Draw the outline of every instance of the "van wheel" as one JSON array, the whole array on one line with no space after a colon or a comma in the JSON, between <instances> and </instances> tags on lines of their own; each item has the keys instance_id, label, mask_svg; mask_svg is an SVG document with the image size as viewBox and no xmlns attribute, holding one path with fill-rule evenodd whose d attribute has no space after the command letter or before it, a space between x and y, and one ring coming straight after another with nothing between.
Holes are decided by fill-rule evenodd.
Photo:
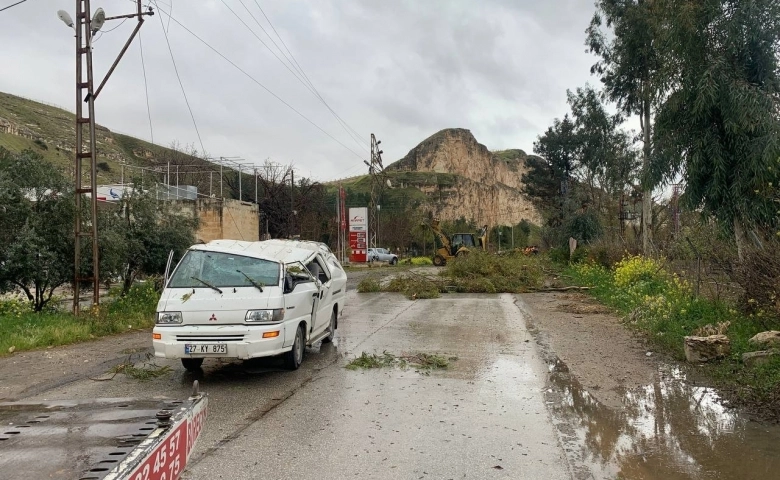
<instances>
[{"instance_id":1,"label":"van wheel","mask_svg":"<svg viewBox=\"0 0 780 480\"><path fill-rule=\"evenodd\" d=\"M329 329L329 333L324 339L323 337L322 343L331 343L335 337L336 325L336 316L337 314L335 308L331 315Z\"/></svg>"},{"instance_id":2,"label":"van wheel","mask_svg":"<svg viewBox=\"0 0 780 480\"><path fill-rule=\"evenodd\" d=\"M300 325L297 330L293 345L290 351L284 354L284 365L287 370L297 370L300 366L303 360L304 342L304 333L303 329Z\"/></svg>"},{"instance_id":3,"label":"van wheel","mask_svg":"<svg viewBox=\"0 0 780 480\"><path fill-rule=\"evenodd\" d=\"M181 360L182 364L187 371L195 371L200 370L204 360L203 358L182 358Z\"/></svg>"},{"instance_id":4,"label":"van wheel","mask_svg":"<svg viewBox=\"0 0 780 480\"><path fill-rule=\"evenodd\" d=\"M398 259L395 257L393 257L390 262L390 265L396 265L398 263Z\"/></svg>"}]
</instances>

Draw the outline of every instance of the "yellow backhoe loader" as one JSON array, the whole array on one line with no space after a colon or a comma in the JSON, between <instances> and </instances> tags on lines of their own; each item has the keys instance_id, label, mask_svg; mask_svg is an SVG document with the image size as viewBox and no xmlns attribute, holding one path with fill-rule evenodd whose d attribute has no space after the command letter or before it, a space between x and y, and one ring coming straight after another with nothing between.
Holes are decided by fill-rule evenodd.
<instances>
[{"instance_id":1,"label":"yellow backhoe loader","mask_svg":"<svg viewBox=\"0 0 780 480\"><path fill-rule=\"evenodd\" d=\"M429 224L427 224L438 238L442 246L437 249L434 255L433 262L435 266L444 266L448 260L465 255L472 249L478 248L484 250L486 249L487 233L487 225L483 226L478 234L468 233L457 233L449 236L441 230L439 219L435 219Z\"/></svg>"}]
</instances>

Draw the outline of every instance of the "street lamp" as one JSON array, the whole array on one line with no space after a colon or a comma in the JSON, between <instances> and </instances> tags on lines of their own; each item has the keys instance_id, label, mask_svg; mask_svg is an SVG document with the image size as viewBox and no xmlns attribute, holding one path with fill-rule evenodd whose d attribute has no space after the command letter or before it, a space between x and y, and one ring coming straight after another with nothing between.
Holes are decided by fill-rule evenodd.
<instances>
[{"instance_id":1,"label":"street lamp","mask_svg":"<svg viewBox=\"0 0 780 480\"><path fill-rule=\"evenodd\" d=\"M90 0L76 0L76 22L65 10L59 10L56 15L67 27L75 30L76 44L76 81L75 170L75 207L77 212L81 211L82 200L89 198L90 218L88 223L82 223L81 215L76 216L74 228L74 257L73 313L79 315L80 283L91 282L93 287L93 306L99 305L99 267L97 189L95 101L101 90L123 56L143 23L143 15L153 15L152 7L148 7L146 12L143 11L142 0L136 0L136 12L131 14L108 17L102 8L97 8L90 18ZM98 88L94 90L92 51L93 37L102 28L106 20L136 18L138 22L130 37L109 69ZM81 277L81 257L82 237L88 238L92 248L92 275L88 277ZM87 116L84 115L83 103L87 103ZM88 173L88 183L84 178L83 173ZM84 129L86 125L88 129L86 141ZM81 163L89 161L88 166Z\"/></svg>"}]
</instances>

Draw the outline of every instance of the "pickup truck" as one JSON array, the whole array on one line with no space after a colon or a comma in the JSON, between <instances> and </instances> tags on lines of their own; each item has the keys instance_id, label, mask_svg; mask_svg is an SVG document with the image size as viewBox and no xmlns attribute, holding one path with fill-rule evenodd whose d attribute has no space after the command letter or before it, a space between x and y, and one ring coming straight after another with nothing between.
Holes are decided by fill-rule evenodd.
<instances>
[{"instance_id":1,"label":"pickup truck","mask_svg":"<svg viewBox=\"0 0 780 480\"><path fill-rule=\"evenodd\" d=\"M192 246L181 259L166 283L157 308L156 326L153 331L153 347L157 357L179 359L187 370L198 370L206 358L227 358L246 359L281 355L288 370L298 369L303 359L305 346L321 341L330 342L335 337L339 317L344 307L346 292L346 274L333 253L323 243L294 240L270 240L255 242L228 240L217 240Z\"/></svg>"},{"instance_id":2,"label":"pickup truck","mask_svg":"<svg viewBox=\"0 0 780 480\"><path fill-rule=\"evenodd\" d=\"M396 254L391 253L388 249L380 248L369 248L367 255L369 261L380 261L389 263L390 265L394 265L398 263L398 258Z\"/></svg>"},{"instance_id":3,"label":"pickup truck","mask_svg":"<svg viewBox=\"0 0 780 480\"><path fill-rule=\"evenodd\" d=\"M203 427L207 413L207 397L199 392L196 380L192 395L185 401L130 399L96 399L80 401L10 402L0 403L0 478L5 479L155 480L177 480L184 470Z\"/></svg>"}]
</instances>

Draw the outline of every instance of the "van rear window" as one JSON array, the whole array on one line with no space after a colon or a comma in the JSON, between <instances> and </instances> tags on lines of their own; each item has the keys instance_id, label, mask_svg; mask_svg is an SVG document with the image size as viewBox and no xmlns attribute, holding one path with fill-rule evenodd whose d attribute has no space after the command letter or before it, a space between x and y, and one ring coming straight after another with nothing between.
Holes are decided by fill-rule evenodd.
<instances>
[{"instance_id":1,"label":"van rear window","mask_svg":"<svg viewBox=\"0 0 780 480\"><path fill-rule=\"evenodd\" d=\"M251 287L253 282L267 286L278 286L281 267L279 262L232 254L199 250L189 250L178 265L169 282L167 287L180 288L209 288L204 282L217 287Z\"/></svg>"}]
</instances>

